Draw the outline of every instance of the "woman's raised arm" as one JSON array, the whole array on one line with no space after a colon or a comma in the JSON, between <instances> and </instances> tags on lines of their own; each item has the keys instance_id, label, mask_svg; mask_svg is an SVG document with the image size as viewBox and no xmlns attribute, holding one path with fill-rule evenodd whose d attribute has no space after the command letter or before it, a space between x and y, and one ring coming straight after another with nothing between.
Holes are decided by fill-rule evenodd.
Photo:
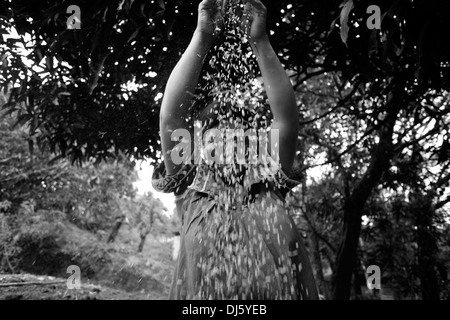
<instances>
[{"instance_id":1,"label":"woman's raised arm","mask_svg":"<svg viewBox=\"0 0 450 320\"><path fill-rule=\"evenodd\" d=\"M199 79L203 64L203 61L217 36L223 28L222 7L221 3L214 0L204 0L199 4L198 11L198 20L196 29L188 47L179 61L171 73L166 86L161 107L160 116L160 130L161 142L165 165L168 175L177 173L179 165L174 164L169 155L170 150L179 143L171 140L171 135L174 130L179 129L186 129L192 132L192 121L188 122L189 116L189 107Z\"/></svg>"},{"instance_id":2,"label":"woman's raised arm","mask_svg":"<svg viewBox=\"0 0 450 320\"><path fill-rule=\"evenodd\" d=\"M243 25L248 36L248 39L257 58L257 61L263 77L264 84L274 118L271 128L271 130L279 130L279 152L280 162L283 169L289 171L293 163L297 145L299 116L293 88L290 80L287 75L271 45L266 30L266 20L267 10L260 0L244 0L245 6L243 18Z\"/></svg>"}]
</instances>

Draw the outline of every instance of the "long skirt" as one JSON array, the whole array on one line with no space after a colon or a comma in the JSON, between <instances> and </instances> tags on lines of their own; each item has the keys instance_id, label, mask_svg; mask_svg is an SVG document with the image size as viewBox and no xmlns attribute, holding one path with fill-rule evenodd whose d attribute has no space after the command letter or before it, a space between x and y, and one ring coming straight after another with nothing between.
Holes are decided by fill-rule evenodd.
<instances>
[{"instance_id":1,"label":"long skirt","mask_svg":"<svg viewBox=\"0 0 450 320\"><path fill-rule=\"evenodd\" d=\"M183 198L177 202L177 210L182 216L181 244L169 299L262 299L266 300L287 299L318 299L318 294L307 252L297 229L285 206L284 199L273 191L266 191L245 204L228 206L204 193L189 189Z\"/></svg>"}]
</instances>

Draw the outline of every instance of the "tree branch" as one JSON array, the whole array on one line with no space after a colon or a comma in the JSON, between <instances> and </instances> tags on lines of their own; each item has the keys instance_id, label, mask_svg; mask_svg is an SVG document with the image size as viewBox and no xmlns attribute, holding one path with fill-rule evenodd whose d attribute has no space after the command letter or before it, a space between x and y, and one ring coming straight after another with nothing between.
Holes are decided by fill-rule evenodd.
<instances>
[{"instance_id":1,"label":"tree branch","mask_svg":"<svg viewBox=\"0 0 450 320\"><path fill-rule=\"evenodd\" d=\"M439 127L434 127L434 128L430 130L430 131L419 138L413 140L402 144L397 144L394 149L394 152L399 152L404 149L412 145L414 145L418 143L431 135L439 133Z\"/></svg>"},{"instance_id":2,"label":"tree branch","mask_svg":"<svg viewBox=\"0 0 450 320\"><path fill-rule=\"evenodd\" d=\"M306 166L300 171L304 172L309 169L314 168L320 166L322 166L333 163L340 160L344 155L348 153L352 150L369 135L377 128L373 127L365 133L361 138L352 144L345 150L334 158L325 162L318 164L307 166Z\"/></svg>"},{"instance_id":3,"label":"tree branch","mask_svg":"<svg viewBox=\"0 0 450 320\"><path fill-rule=\"evenodd\" d=\"M117 13L118 1L116 0L111 3L106 9L104 21L101 27L100 31L97 36L94 40L92 50L90 54L91 63L90 64L90 75L88 80L89 94L92 94L98 84L99 75L101 72L106 59L110 54L108 50L109 41L115 24L117 20Z\"/></svg>"},{"instance_id":4,"label":"tree branch","mask_svg":"<svg viewBox=\"0 0 450 320\"><path fill-rule=\"evenodd\" d=\"M298 79L297 83L293 86L295 91L296 90L297 90L300 85L307 80L315 76L317 76L327 72L336 71L332 69L322 69L309 73L305 73L305 76L302 78L298 78ZM294 75L292 76L298 77L298 74Z\"/></svg>"},{"instance_id":5,"label":"tree branch","mask_svg":"<svg viewBox=\"0 0 450 320\"><path fill-rule=\"evenodd\" d=\"M435 210L438 210L445 206L448 203L450 203L450 196L448 197L444 200L438 202L434 207Z\"/></svg>"},{"instance_id":6,"label":"tree branch","mask_svg":"<svg viewBox=\"0 0 450 320\"><path fill-rule=\"evenodd\" d=\"M320 233L317 230L315 226L305 211L301 206L294 206L302 211L302 214L310 227L311 227L311 229L317 237L325 243L333 252L334 253L336 252L336 248L332 245L328 239Z\"/></svg>"}]
</instances>

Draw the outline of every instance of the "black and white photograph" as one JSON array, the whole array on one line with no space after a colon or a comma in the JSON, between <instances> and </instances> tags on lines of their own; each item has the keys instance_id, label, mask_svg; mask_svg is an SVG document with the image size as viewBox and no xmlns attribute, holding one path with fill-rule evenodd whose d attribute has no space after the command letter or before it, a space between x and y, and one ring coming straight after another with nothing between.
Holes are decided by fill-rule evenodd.
<instances>
[{"instance_id":1,"label":"black and white photograph","mask_svg":"<svg viewBox=\"0 0 450 320\"><path fill-rule=\"evenodd\" d=\"M0 300L91 300L161 301L148 305L171 318L233 318L241 316L273 319L302 308L302 302L283 304L272 301L316 300L313 311L333 300L358 300L368 308L367 300L450 301L450 0L0 0Z\"/></svg>"}]
</instances>

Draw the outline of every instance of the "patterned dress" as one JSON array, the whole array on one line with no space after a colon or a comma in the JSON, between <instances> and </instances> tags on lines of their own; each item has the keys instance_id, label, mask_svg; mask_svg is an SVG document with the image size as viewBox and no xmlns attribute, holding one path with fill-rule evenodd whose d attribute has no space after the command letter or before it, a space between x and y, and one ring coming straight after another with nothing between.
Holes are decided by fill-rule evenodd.
<instances>
[{"instance_id":1,"label":"patterned dress","mask_svg":"<svg viewBox=\"0 0 450 320\"><path fill-rule=\"evenodd\" d=\"M284 197L298 182L288 177L279 167L269 162L268 164L250 165L246 166L244 174L239 177L235 183L225 182L218 173L224 170L204 163L197 165L184 165L177 174L168 176L165 172L164 162L155 169L152 182L155 189L162 192L171 192L175 194L177 211L181 216L182 224L180 249L169 299L318 299L318 294L307 252L297 229L287 210Z\"/></svg>"}]
</instances>

